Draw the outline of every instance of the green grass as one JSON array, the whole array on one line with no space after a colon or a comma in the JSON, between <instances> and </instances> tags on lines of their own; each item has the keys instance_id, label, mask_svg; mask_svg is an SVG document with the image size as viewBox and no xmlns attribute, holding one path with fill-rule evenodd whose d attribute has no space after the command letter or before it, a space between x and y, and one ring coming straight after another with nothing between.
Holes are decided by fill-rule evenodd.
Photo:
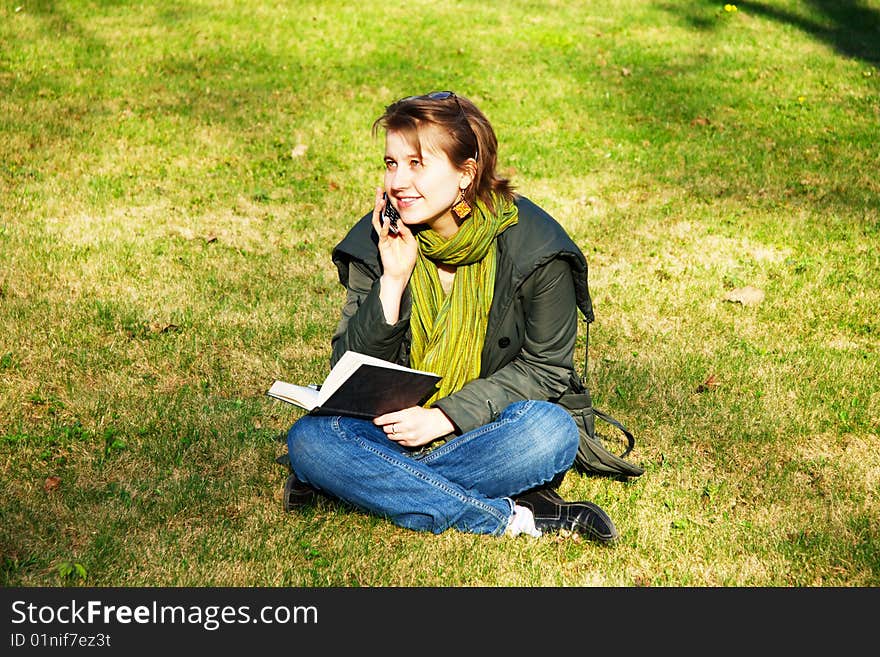
<instances>
[{"instance_id":1,"label":"green grass","mask_svg":"<svg viewBox=\"0 0 880 657\"><path fill-rule=\"evenodd\" d=\"M726 13L724 3L566 2L256 3L0 2L0 582L5 586L388 586L875 586L880 584L880 498L880 284L880 1L745 2ZM565 225L587 254L597 318L590 335L590 384L597 404L633 429L644 476L627 483L568 474L561 488L565 496L592 499L607 509L622 533L612 549L571 538L497 539L448 532L439 536L414 533L326 501L293 516L281 511L284 444L278 439L299 413L263 395L273 380L320 381L328 369L329 341L344 297L328 251L369 205L382 171L381 142L370 135L372 120L396 97L447 88L474 98L497 127L502 170ZM726 294L750 284L766 294L757 306L726 302Z\"/></svg>"}]
</instances>

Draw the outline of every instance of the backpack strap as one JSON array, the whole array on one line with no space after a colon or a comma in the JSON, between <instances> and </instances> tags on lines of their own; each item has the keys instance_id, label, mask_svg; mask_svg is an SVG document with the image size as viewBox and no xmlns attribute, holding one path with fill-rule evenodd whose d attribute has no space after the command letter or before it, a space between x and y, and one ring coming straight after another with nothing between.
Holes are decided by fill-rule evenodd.
<instances>
[{"instance_id":1,"label":"backpack strap","mask_svg":"<svg viewBox=\"0 0 880 657\"><path fill-rule=\"evenodd\" d=\"M626 438L627 442L627 449L622 453L616 457L622 460L631 452L635 445L635 440L634 436L623 424L613 417L604 412L592 407L592 411L593 415L610 424L620 430ZM589 338L589 331L591 322L589 317L584 316L585 328L585 341L583 367L582 382L582 387L587 388L588 378ZM642 468L627 463L627 465L633 468L634 474L641 474L641 472L635 473Z\"/></svg>"},{"instance_id":2,"label":"backpack strap","mask_svg":"<svg viewBox=\"0 0 880 657\"><path fill-rule=\"evenodd\" d=\"M587 385L588 366L589 348L589 335L590 323L585 317L585 339L584 356L582 374L582 380L585 386Z\"/></svg>"},{"instance_id":3,"label":"backpack strap","mask_svg":"<svg viewBox=\"0 0 880 657\"><path fill-rule=\"evenodd\" d=\"M594 415L617 428L626 436L628 445L627 449L623 453L619 455L619 458L624 458L631 452L635 444L635 440L633 434L623 425L617 420L611 416L597 409L593 408Z\"/></svg>"}]
</instances>

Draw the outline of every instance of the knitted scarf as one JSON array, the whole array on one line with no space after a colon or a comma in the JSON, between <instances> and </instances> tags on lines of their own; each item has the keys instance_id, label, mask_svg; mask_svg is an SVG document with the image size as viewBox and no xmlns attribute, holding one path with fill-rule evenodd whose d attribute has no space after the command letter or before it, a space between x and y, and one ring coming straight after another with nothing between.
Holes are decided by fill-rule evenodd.
<instances>
[{"instance_id":1,"label":"knitted scarf","mask_svg":"<svg viewBox=\"0 0 880 657\"><path fill-rule=\"evenodd\" d=\"M429 228L418 232L419 256L410 281L412 308L410 326L412 335L411 366L442 375L438 391L427 401L426 405L459 389L480 375L481 356L494 289L496 266L496 237L507 228L517 222L517 207L511 202L501 202L501 214L494 214L479 200L470 215L451 239L445 239ZM457 267L451 292L446 296L441 286L436 262Z\"/></svg>"}]
</instances>

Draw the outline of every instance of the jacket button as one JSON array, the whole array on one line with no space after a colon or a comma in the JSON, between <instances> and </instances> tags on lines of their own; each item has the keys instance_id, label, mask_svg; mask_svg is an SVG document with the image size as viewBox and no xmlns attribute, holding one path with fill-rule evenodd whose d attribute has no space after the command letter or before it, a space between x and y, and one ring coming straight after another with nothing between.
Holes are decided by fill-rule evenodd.
<instances>
[{"instance_id":1,"label":"jacket button","mask_svg":"<svg viewBox=\"0 0 880 657\"><path fill-rule=\"evenodd\" d=\"M499 339L498 343L499 347L503 348L507 348L511 343L511 341L509 337L503 337Z\"/></svg>"}]
</instances>

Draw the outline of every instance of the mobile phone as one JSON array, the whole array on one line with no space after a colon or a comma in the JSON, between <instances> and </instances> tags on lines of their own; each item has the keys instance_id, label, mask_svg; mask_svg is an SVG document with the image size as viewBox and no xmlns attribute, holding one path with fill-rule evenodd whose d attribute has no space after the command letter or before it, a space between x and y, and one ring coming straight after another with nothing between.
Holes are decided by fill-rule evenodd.
<instances>
[{"instance_id":1,"label":"mobile phone","mask_svg":"<svg viewBox=\"0 0 880 657\"><path fill-rule=\"evenodd\" d=\"M382 213L382 223L384 224L386 220L389 222L389 232L396 234L400 231L398 230L397 223L400 218L399 214L392 204L386 192L383 196L385 203Z\"/></svg>"}]
</instances>

